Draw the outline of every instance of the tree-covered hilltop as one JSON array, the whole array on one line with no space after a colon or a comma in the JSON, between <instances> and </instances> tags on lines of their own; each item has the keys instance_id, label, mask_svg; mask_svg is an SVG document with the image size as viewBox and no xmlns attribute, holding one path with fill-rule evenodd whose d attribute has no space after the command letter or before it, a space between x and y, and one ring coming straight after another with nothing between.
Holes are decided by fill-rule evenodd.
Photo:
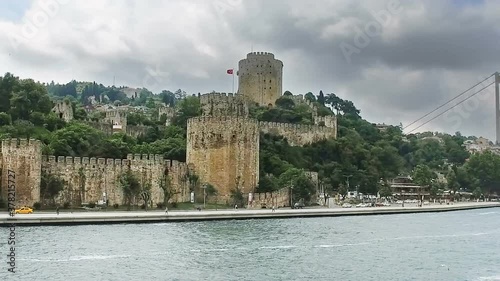
<instances>
[{"instance_id":1,"label":"tree-covered hilltop","mask_svg":"<svg viewBox=\"0 0 500 281\"><path fill-rule=\"evenodd\" d=\"M401 174L412 175L416 183L432 185L432 192L436 194L445 189L455 191L466 189L477 195L484 193L500 192L500 157L489 152L470 156L463 146L465 140L470 139L458 133L454 135L428 132L408 135L403 134L401 126L390 126L383 131L361 117L361 112L351 101L345 100L333 94L305 94L307 102L300 102L291 97L291 92L286 92L277 102L274 108L251 106L250 111L252 117L262 121L302 124L313 124L312 107L319 116L335 115L338 119L338 138L319 142L302 147L291 147L284 138L261 134L260 143L260 182L257 190L261 192L277 190L292 183L296 188L293 192L302 198L308 198L314 190L302 171L314 171L319 173L319 179L329 194L346 193L345 176L349 176L350 187L358 187L359 191L368 194L389 193L385 182ZM200 115L200 103L198 95L187 96L181 89L175 92L165 91L155 94L146 89L132 89L124 87L106 87L101 84L73 81L65 85L53 84L41 84L29 79L20 79L7 72L0 80L0 138L35 138L43 141L43 154L62 156L124 158L128 153L151 154L161 154L168 159L186 161L186 128L188 119ZM89 105L98 103L119 106L127 105L144 108L128 114L128 124L151 126L146 135L136 138L120 134L108 135L87 125L86 121L102 119L102 113L89 111ZM51 112L55 100L67 100L72 106L75 120L67 123ZM158 108L166 104L177 109L170 126L165 127L165 116L159 119ZM435 180L439 172L447 177L447 184Z\"/></svg>"}]
</instances>

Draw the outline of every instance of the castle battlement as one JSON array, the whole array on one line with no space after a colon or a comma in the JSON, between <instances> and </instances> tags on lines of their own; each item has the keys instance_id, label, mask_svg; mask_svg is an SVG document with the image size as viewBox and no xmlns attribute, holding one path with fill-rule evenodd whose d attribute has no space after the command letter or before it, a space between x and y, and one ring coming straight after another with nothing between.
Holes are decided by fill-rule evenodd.
<instances>
[{"instance_id":1,"label":"castle battlement","mask_svg":"<svg viewBox=\"0 0 500 281\"><path fill-rule=\"evenodd\" d=\"M271 129L275 128L278 129L283 129L292 130L303 133L330 133L336 131L336 129L323 126L313 125L293 124L289 123L285 123L267 122L262 121L260 122L259 123L259 127L265 129Z\"/></svg>"},{"instance_id":2,"label":"castle battlement","mask_svg":"<svg viewBox=\"0 0 500 281\"><path fill-rule=\"evenodd\" d=\"M136 161L151 161L154 163L161 164L159 163L164 163L163 155L155 154L128 154L127 156L127 160Z\"/></svg>"},{"instance_id":3,"label":"castle battlement","mask_svg":"<svg viewBox=\"0 0 500 281\"><path fill-rule=\"evenodd\" d=\"M190 125L194 125L200 123L211 123L230 122L238 123L242 122L249 123L254 123L258 125L258 121L254 119L245 117L235 116L204 116L200 117L195 117L188 119L188 126Z\"/></svg>"},{"instance_id":4,"label":"castle battlement","mask_svg":"<svg viewBox=\"0 0 500 281\"><path fill-rule=\"evenodd\" d=\"M2 149L13 149L33 147L34 149L41 147L42 144L41 141L34 139L27 139L23 138L17 139L13 138L9 138L9 139L2 140Z\"/></svg>"},{"instance_id":5,"label":"castle battlement","mask_svg":"<svg viewBox=\"0 0 500 281\"><path fill-rule=\"evenodd\" d=\"M261 133L281 136L285 137L292 146L301 146L319 141L330 138L335 139L337 136L337 132L336 127L331 128L325 126L311 125L293 124L287 123L265 122L259 122L259 129Z\"/></svg>"},{"instance_id":6,"label":"castle battlement","mask_svg":"<svg viewBox=\"0 0 500 281\"><path fill-rule=\"evenodd\" d=\"M242 98L243 96L243 95L235 93L220 93L214 92L216 93L209 93L201 95L200 98L202 100L220 99L229 98L229 99L234 98Z\"/></svg>"},{"instance_id":7,"label":"castle battlement","mask_svg":"<svg viewBox=\"0 0 500 281\"><path fill-rule=\"evenodd\" d=\"M107 158L71 157L47 155L42 155L42 164L48 164L51 166L59 166L63 165L68 166L88 165L105 166L126 166L128 161L127 160Z\"/></svg>"},{"instance_id":8,"label":"castle battlement","mask_svg":"<svg viewBox=\"0 0 500 281\"><path fill-rule=\"evenodd\" d=\"M333 128L337 129L337 120L336 116L323 116L321 117L314 117L314 121L316 125L320 125L318 124L323 123L324 125L324 127Z\"/></svg>"},{"instance_id":9,"label":"castle battlement","mask_svg":"<svg viewBox=\"0 0 500 281\"><path fill-rule=\"evenodd\" d=\"M211 93L200 96L200 103L202 110L202 115L207 116L249 116L249 111L248 106L245 99L243 95L230 93Z\"/></svg>"},{"instance_id":10,"label":"castle battlement","mask_svg":"<svg viewBox=\"0 0 500 281\"><path fill-rule=\"evenodd\" d=\"M247 58L249 59L257 57L267 57L274 60L275 56L273 53L265 52L252 52L247 54Z\"/></svg>"}]
</instances>

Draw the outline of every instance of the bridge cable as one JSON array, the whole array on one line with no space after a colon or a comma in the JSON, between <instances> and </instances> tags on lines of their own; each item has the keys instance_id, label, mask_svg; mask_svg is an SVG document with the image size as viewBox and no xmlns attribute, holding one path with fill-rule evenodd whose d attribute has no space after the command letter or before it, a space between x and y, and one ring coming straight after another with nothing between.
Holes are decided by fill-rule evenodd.
<instances>
[{"instance_id":1,"label":"bridge cable","mask_svg":"<svg viewBox=\"0 0 500 281\"><path fill-rule=\"evenodd\" d=\"M414 124L430 115L443 107L447 105L458 98L462 96L485 81L489 79L495 75L495 74L490 75L490 76L478 83L468 89L455 97L447 102L438 107L432 111L423 116L417 120L404 127L403 130L407 129L409 127ZM421 127L420 125L419 129Z\"/></svg>"},{"instance_id":2,"label":"bridge cable","mask_svg":"<svg viewBox=\"0 0 500 281\"><path fill-rule=\"evenodd\" d=\"M452 107L439 114L433 118L427 121L416 128L407 133L408 134L409 134L423 126L427 124L441 116L447 112L461 104L471 98L480 93L487 88L492 85L496 83L494 82L493 82L488 85L482 88L482 89L475 93L469 96L465 99L461 101Z\"/></svg>"}]
</instances>

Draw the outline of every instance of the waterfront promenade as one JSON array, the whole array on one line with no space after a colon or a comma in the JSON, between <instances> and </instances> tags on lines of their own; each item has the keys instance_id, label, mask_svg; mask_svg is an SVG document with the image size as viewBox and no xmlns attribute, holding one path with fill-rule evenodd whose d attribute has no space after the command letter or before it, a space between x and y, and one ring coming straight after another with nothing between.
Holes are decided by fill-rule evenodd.
<instances>
[{"instance_id":1,"label":"waterfront promenade","mask_svg":"<svg viewBox=\"0 0 500 281\"><path fill-rule=\"evenodd\" d=\"M6 213L0 214L0 226L7 226L14 224L21 226L62 225L95 224L140 223L174 222L189 221L228 220L258 219L313 217L328 217L362 215L380 215L413 213L454 211L485 208L491 208L500 207L500 202L472 202L470 203L459 203L452 205L432 205L420 207L412 206L402 207L398 206L382 207L356 208L315 208L294 210L289 208L285 208L277 209L274 213L271 209L249 210L244 209L232 210L180 211L169 211L168 215L163 211L158 210L142 211L132 211L128 212L120 211L98 211L76 212L62 212L58 215L54 213L43 212L30 214L19 214L11 217Z\"/></svg>"}]
</instances>

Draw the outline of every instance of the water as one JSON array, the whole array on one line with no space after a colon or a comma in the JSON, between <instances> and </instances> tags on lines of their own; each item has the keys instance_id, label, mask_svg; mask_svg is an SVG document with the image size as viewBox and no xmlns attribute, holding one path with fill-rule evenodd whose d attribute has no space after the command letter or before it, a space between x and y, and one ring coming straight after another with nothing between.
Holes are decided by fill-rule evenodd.
<instances>
[{"instance_id":1,"label":"water","mask_svg":"<svg viewBox=\"0 0 500 281\"><path fill-rule=\"evenodd\" d=\"M17 246L16 250L17 274L8 273L6 262L1 262L0 280L121 280L299 280L500 280L500 208L493 209L424 214L271 220L262 220L124 225L49 227L25 227L17 229ZM4 261L7 247L5 238L0 244ZM7 237L5 228L1 228L1 237Z\"/></svg>"}]
</instances>

